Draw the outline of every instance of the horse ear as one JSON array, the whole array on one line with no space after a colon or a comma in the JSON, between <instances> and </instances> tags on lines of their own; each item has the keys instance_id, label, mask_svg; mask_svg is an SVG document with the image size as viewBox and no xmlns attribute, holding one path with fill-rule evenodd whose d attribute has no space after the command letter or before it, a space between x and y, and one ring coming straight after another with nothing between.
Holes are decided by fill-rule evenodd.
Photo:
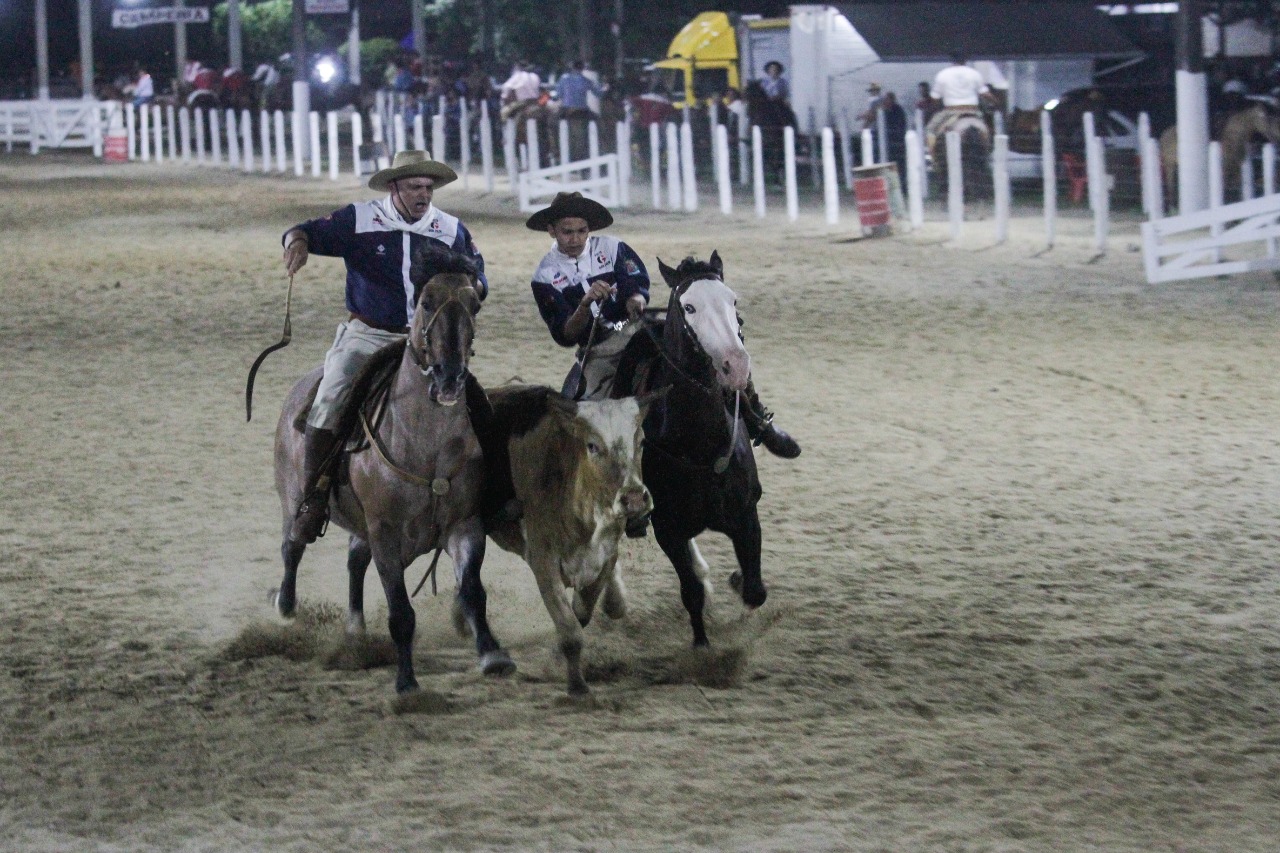
<instances>
[{"instance_id":1,"label":"horse ear","mask_svg":"<svg viewBox=\"0 0 1280 853\"><path fill-rule=\"evenodd\" d=\"M723 279L723 264L717 250L713 250L709 260L709 264L720 278Z\"/></svg>"},{"instance_id":2,"label":"horse ear","mask_svg":"<svg viewBox=\"0 0 1280 853\"><path fill-rule=\"evenodd\" d=\"M676 270L668 266L658 258L659 270L664 280L669 287L674 288L678 285L679 281Z\"/></svg>"}]
</instances>

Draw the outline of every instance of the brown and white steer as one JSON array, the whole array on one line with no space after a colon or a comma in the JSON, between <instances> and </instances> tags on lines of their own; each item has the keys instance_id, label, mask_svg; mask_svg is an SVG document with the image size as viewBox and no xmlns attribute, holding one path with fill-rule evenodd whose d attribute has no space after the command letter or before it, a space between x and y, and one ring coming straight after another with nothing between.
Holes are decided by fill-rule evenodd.
<instances>
[{"instance_id":1,"label":"brown and white steer","mask_svg":"<svg viewBox=\"0 0 1280 853\"><path fill-rule=\"evenodd\" d=\"M581 668L583 632L602 593L604 613L613 619L622 618L626 611L625 589L617 565L620 541L628 529L641 534L653 502L641 478L642 422L654 394L643 398L575 402L544 386L507 386L488 393L493 407L492 437L486 443L486 468L490 500L500 506L514 496L521 513L519 520L490 520L487 532L501 548L521 555L532 569L545 604L555 624L567 668L569 694L589 693ZM572 588L572 603L566 599L564 588Z\"/></svg>"}]
</instances>

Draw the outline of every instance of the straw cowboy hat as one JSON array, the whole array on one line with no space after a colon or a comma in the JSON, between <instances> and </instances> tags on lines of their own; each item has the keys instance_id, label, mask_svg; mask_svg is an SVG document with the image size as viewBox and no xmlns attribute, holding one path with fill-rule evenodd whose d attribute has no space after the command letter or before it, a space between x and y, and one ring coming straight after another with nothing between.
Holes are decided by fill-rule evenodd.
<instances>
[{"instance_id":1,"label":"straw cowboy hat","mask_svg":"<svg viewBox=\"0 0 1280 853\"><path fill-rule=\"evenodd\" d=\"M417 150L405 150L396 153L391 167L375 172L370 178L368 184L369 188L378 191L388 191L390 182L412 177L426 177L434 179L434 188L439 188L456 180L458 175L444 163L429 159L428 152Z\"/></svg>"},{"instance_id":2,"label":"straw cowboy hat","mask_svg":"<svg viewBox=\"0 0 1280 853\"><path fill-rule=\"evenodd\" d=\"M534 213L526 222L527 228L537 231L545 231L549 226L566 217L580 218L586 221L589 229L595 231L605 228L613 223L613 218L609 211L602 204L584 196L578 192L562 192L557 194L550 206Z\"/></svg>"}]
</instances>

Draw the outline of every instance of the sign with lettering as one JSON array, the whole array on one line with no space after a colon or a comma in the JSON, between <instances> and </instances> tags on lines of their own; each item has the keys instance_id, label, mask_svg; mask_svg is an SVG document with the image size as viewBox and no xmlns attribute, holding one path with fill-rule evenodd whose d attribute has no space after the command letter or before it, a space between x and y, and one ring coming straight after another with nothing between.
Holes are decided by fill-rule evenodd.
<instances>
[{"instance_id":1,"label":"sign with lettering","mask_svg":"<svg viewBox=\"0 0 1280 853\"><path fill-rule=\"evenodd\" d=\"M208 23L210 18L208 7L162 7L158 8L128 9L113 9L112 22L113 28L130 28L158 24L195 23Z\"/></svg>"},{"instance_id":2,"label":"sign with lettering","mask_svg":"<svg viewBox=\"0 0 1280 853\"><path fill-rule=\"evenodd\" d=\"M348 0L305 0L305 12L308 14L347 14L350 10Z\"/></svg>"}]
</instances>

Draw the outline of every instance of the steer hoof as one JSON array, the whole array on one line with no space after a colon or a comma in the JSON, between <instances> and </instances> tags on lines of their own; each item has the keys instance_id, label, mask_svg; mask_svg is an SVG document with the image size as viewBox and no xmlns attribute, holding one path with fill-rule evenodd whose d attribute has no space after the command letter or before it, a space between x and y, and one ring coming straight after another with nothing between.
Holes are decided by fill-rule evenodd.
<instances>
[{"instance_id":1,"label":"steer hoof","mask_svg":"<svg viewBox=\"0 0 1280 853\"><path fill-rule=\"evenodd\" d=\"M504 649L499 649L484 654L479 661L479 667L484 675L495 677L508 677L516 672L517 666Z\"/></svg>"}]
</instances>

